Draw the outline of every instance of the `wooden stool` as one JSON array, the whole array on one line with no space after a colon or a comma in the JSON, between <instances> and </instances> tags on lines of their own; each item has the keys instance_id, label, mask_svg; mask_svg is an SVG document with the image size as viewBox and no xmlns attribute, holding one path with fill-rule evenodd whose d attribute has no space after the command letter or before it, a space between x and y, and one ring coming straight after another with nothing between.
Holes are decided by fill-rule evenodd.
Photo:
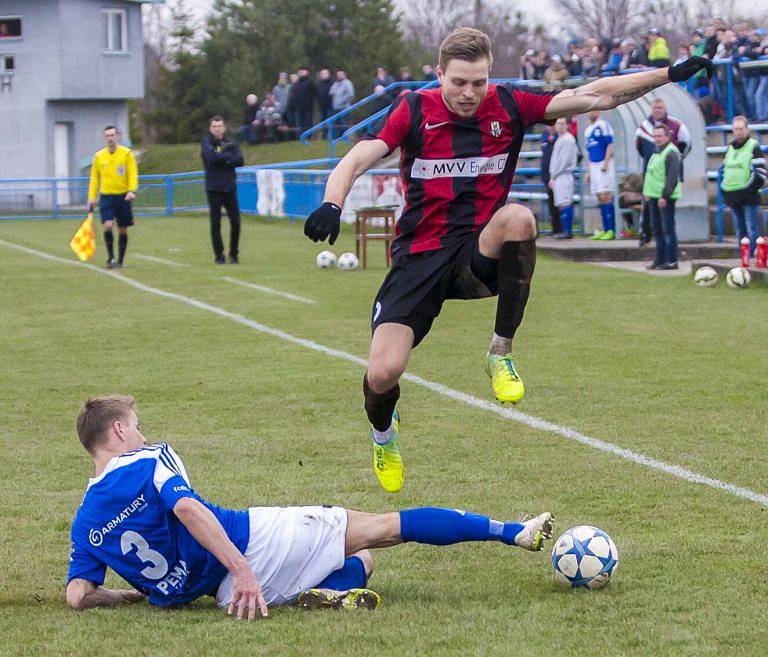
<instances>
[{"instance_id":1,"label":"wooden stool","mask_svg":"<svg viewBox=\"0 0 768 657\"><path fill-rule=\"evenodd\" d=\"M391 266L390 246L395 237L395 216L398 206L383 206L381 207L373 207L361 208L356 211L355 232L355 242L356 254L364 270L367 266L367 241L385 241L387 267ZM383 233L368 233L368 221L372 219L384 219Z\"/></svg>"}]
</instances>

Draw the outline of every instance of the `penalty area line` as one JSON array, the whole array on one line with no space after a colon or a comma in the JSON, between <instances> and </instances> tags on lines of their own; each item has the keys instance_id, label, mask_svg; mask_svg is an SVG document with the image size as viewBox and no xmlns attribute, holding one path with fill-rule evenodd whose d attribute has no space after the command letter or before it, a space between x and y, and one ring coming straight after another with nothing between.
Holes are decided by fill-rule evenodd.
<instances>
[{"instance_id":1,"label":"penalty area line","mask_svg":"<svg viewBox=\"0 0 768 657\"><path fill-rule=\"evenodd\" d=\"M489 412L534 429L558 435L566 439L664 473L687 482L706 486L723 491L740 498L768 507L768 495L757 492L689 470L681 466L656 459L600 439L590 437L577 431L510 408L501 407L491 402L406 372L402 378L452 400ZM366 359L299 337L193 298L146 285L114 271L103 269L93 265L69 260L14 243L0 240L0 245L55 262L89 269L104 276L108 276L139 290L159 297L171 299L238 323L260 332L329 356L367 367Z\"/></svg>"}]
</instances>

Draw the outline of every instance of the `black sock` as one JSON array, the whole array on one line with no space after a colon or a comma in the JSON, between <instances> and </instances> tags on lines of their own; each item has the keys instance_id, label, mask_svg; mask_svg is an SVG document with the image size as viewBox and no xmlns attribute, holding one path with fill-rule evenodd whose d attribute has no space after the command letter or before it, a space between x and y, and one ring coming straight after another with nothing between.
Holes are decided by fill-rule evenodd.
<instances>
[{"instance_id":1,"label":"black sock","mask_svg":"<svg viewBox=\"0 0 768 657\"><path fill-rule=\"evenodd\" d=\"M392 425L392 415L400 395L400 389L398 383L390 390L383 393L377 393L370 388L366 376L363 381L363 386L365 401L365 409L369 420L373 427L378 431L386 431Z\"/></svg>"},{"instance_id":2,"label":"black sock","mask_svg":"<svg viewBox=\"0 0 768 657\"><path fill-rule=\"evenodd\" d=\"M494 331L498 336L511 339L522 321L523 315L530 291L530 285L536 263L536 246L535 239L521 242L505 242L502 246L498 269L498 298L496 319Z\"/></svg>"},{"instance_id":3,"label":"black sock","mask_svg":"<svg viewBox=\"0 0 768 657\"><path fill-rule=\"evenodd\" d=\"M120 233L119 236L119 255L118 262L121 263L123 262L126 250L127 249L128 237L127 233L124 234Z\"/></svg>"},{"instance_id":4,"label":"black sock","mask_svg":"<svg viewBox=\"0 0 768 657\"><path fill-rule=\"evenodd\" d=\"M108 254L110 260L114 258L113 241L113 231L110 229L106 229L104 232L104 239Z\"/></svg>"}]
</instances>

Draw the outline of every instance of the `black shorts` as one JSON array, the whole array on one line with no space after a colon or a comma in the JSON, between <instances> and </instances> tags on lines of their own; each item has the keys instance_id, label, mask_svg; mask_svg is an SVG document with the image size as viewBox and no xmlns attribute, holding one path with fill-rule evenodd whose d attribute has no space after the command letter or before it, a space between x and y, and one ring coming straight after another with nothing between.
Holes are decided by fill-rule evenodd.
<instances>
[{"instance_id":1,"label":"black shorts","mask_svg":"<svg viewBox=\"0 0 768 657\"><path fill-rule=\"evenodd\" d=\"M128 227L134 225L131 205L130 201L125 200L125 194L119 194L111 195L101 194L99 200L99 207L101 222L102 224L108 221L112 221L116 220L119 227Z\"/></svg>"},{"instance_id":2,"label":"black shorts","mask_svg":"<svg viewBox=\"0 0 768 657\"><path fill-rule=\"evenodd\" d=\"M479 254L479 242L480 230L440 250L402 255L396 258L377 294L372 311L372 330L382 323L396 323L408 326L415 332L414 346L418 345L428 333L435 318L439 315L444 301L450 299L475 299L491 297L497 294L498 261L489 260Z\"/></svg>"}]
</instances>

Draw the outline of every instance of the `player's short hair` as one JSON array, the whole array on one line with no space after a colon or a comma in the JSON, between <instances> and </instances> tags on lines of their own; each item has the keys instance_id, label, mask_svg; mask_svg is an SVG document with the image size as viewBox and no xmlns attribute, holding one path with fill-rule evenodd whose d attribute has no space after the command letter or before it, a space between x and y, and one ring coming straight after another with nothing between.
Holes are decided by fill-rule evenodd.
<instances>
[{"instance_id":1,"label":"player's short hair","mask_svg":"<svg viewBox=\"0 0 768 657\"><path fill-rule=\"evenodd\" d=\"M118 129L113 125L107 125L103 130L103 132L105 132L109 130L115 130L117 133Z\"/></svg>"},{"instance_id":2,"label":"player's short hair","mask_svg":"<svg viewBox=\"0 0 768 657\"><path fill-rule=\"evenodd\" d=\"M98 446L106 442L108 431L115 421L127 421L130 411L136 412L135 401L133 397L128 395L111 394L88 398L81 407L77 420L77 432L80 442L89 453L93 453Z\"/></svg>"},{"instance_id":3,"label":"player's short hair","mask_svg":"<svg viewBox=\"0 0 768 657\"><path fill-rule=\"evenodd\" d=\"M213 115L209 120L209 126L214 122L224 122L224 118L220 115Z\"/></svg>"},{"instance_id":4,"label":"player's short hair","mask_svg":"<svg viewBox=\"0 0 768 657\"><path fill-rule=\"evenodd\" d=\"M493 59L491 49L491 41L487 34L477 29L466 27L461 27L456 29L447 36L440 45L438 63L444 72L451 59L458 59L470 62L475 62L483 58L487 58L491 66Z\"/></svg>"},{"instance_id":5,"label":"player's short hair","mask_svg":"<svg viewBox=\"0 0 768 657\"><path fill-rule=\"evenodd\" d=\"M657 129L661 130L665 133L666 137L670 135L670 131L668 126L664 123L660 123L653 126L653 130L657 130Z\"/></svg>"},{"instance_id":6,"label":"player's short hair","mask_svg":"<svg viewBox=\"0 0 768 657\"><path fill-rule=\"evenodd\" d=\"M745 126L745 127L749 128L749 121L747 117L743 115L735 115L732 120L732 124L733 124L737 121L743 122Z\"/></svg>"}]
</instances>

